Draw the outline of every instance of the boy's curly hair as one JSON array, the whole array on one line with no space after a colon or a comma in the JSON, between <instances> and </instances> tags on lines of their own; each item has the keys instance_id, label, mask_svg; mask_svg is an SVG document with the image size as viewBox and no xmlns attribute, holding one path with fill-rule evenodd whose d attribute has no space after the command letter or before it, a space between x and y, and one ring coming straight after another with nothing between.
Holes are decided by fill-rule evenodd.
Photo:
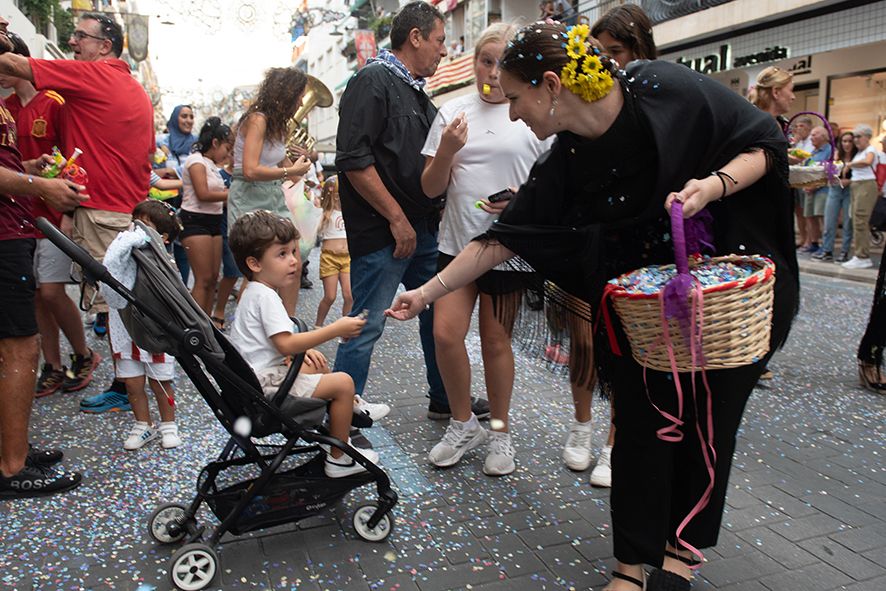
<instances>
[{"instance_id":1,"label":"boy's curly hair","mask_svg":"<svg viewBox=\"0 0 886 591\"><path fill-rule=\"evenodd\" d=\"M290 220L279 216L267 210L256 210L245 214L238 218L231 228L229 235L229 245L238 268L249 281L253 280L253 273L246 262L249 257L260 259L273 244L285 244L291 241L297 241L300 237L299 233Z\"/></svg>"}]
</instances>

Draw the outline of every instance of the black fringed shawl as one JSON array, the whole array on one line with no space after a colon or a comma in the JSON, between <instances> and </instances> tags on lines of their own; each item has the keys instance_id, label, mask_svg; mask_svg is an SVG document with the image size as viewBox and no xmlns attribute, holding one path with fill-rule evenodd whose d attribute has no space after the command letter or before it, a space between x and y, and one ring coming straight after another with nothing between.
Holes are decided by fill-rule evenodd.
<instances>
[{"instance_id":1,"label":"black fringed shawl","mask_svg":"<svg viewBox=\"0 0 886 591\"><path fill-rule=\"evenodd\" d=\"M644 265L673 263L673 257L664 202L670 192L680 190L689 179L706 177L741 153L762 148L769 164L766 175L758 182L739 191L707 207L713 215L714 254L764 254L776 264L776 288L771 350L783 345L798 306L798 269L794 245L793 204L787 184L787 143L774 119L719 83L684 66L660 61L640 61L629 64L622 86L625 96L625 109L632 109L644 133L630 140L638 142L651 137L650 162L626 157L623 151L603 169L582 162L582 146L593 148L594 142L568 133L559 134L550 152L542 156L533 167L528 181L481 240L497 241L521 257L545 279L591 305L596 314L606 280ZM625 170L633 173L636 187L638 160L647 172L645 195L639 208L628 209L620 219L602 219L598 200L612 198L612 190ZM570 306L569 298L548 290L548 300L588 320L587 306ZM601 348L609 346L599 330L595 331L596 364L605 383L606 376ZM614 181L609 183L600 181L601 170ZM573 382L587 381L588 371L580 372L586 379L578 380L573 369ZM638 144L637 155L645 154L642 143ZM630 350L622 334L623 351Z\"/></svg>"}]
</instances>

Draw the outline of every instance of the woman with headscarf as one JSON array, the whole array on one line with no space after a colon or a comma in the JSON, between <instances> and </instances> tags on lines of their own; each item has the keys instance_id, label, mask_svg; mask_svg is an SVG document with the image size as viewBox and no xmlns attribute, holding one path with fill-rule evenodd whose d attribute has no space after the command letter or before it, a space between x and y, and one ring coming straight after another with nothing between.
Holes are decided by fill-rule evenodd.
<instances>
[{"instance_id":1,"label":"woman with headscarf","mask_svg":"<svg viewBox=\"0 0 886 591\"><path fill-rule=\"evenodd\" d=\"M182 179L184 164L198 138L192 133L195 121L192 106L183 104L175 107L167 122L167 134L161 146L167 150L167 166L175 171L178 179ZM176 264L182 277L183 282L187 283L190 272L190 267L186 251L177 238L173 244L173 251ZM181 207L181 192L178 197L170 199L169 203L177 208Z\"/></svg>"},{"instance_id":2,"label":"woman with headscarf","mask_svg":"<svg viewBox=\"0 0 886 591\"><path fill-rule=\"evenodd\" d=\"M608 280L640 267L674 262L668 209L679 200L685 218L705 210L710 215L714 254L764 253L777 267L769 354L755 364L705 373L713 399L692 399L683 406L682 440L659 437L659 430L675 426L655 409L675 409L675 379L690 393L698 373L671 374L646 368L631 357L625 330L615 316L610 329L595 332L593 364L604 390L614 397L616 436L612 459L612 529L616 565L609 591L688 590L699 550L717 544L736 435L746 403L770 354L784 343L797 308L799 287L787 176L787 142L773 119L716 81L680 65L658 61L637 61L628 65L624 76L582 24L567 30L561 23L539 22L521 29L503 55L501 85L510 103L510 116L524 120L540 139L557 134L553 148L536 162L527 181L487 232L470 243L443 271L419 288L400 294L385 315L401 319L413 317L441 296L464 285L492 267L518 255L547 280L587 304L598 306ZM657 567L646 582L643 564Z\"/></svg>"}]
</instances>

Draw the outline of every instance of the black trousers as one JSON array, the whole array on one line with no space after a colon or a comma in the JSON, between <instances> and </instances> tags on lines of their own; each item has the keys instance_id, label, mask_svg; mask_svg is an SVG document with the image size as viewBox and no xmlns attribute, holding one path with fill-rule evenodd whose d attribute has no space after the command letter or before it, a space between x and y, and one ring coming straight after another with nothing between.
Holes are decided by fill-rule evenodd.
<instances>
[{"instance_id":1,"label":"black trousers","mask_svg":"<svg viewBox=\"0 0 886 591\"><path fill-rule=\"evenodd\" d=\"M886 279L884 275L886 271L886 255L881 259L871 312L868 324L859 346L857 357L860 361L881 367L883 362L884 348L886 344Z\"/></svg>"},{"instance_id":2,"label":"black trousers","mask_svg":"<svg viewBox=\"0 0 886 591\"><path fill-rule=\"evenodd\" d=\"M626 352L615 360L612 374L612 393L614 397L616 436L611 460L612 476L611 501L615 558L623 563L662 566L666 541L674 544L676 530L702 496L710 481L696 426L696 417L700 417L702 432L707 436L707 400L700 372L695 375L697 404L693 402L692 382L689 374L680 374L684 393L682 441L676 443L664 441L657 436L657 430L670 424L650 403L650 397L661 410L677 416L677 394L672 374L649 370L644 384L643 368ZM723 512L728 478L735 446L735 437L746 403L768 360L768 356L762 362L740 368L706 372L712 395L714 446L716 453L715 482L709 503L682 531L681 538L699 549L716 545Z\"/></svg>"}]
</instances>

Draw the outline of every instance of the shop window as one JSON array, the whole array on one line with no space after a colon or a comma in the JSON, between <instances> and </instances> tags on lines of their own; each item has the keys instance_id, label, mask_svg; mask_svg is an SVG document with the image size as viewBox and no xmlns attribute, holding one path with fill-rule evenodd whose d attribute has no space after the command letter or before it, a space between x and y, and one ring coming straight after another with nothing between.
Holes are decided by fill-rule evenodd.
<instances>
[{"instance_id":1,"label":"shop window","mask_svg":"<svg viewBox=\"0 0 886 591\"><path fill-rule=\"evenodd\" d=\"M852 129L855 125L864 124L871 126L876 137L884 132L884 119L886 119L886 70L879 70L841 76L829 77L828 82L828 116L830 120L837 122L841 129Z\"/></svg>"}]
</instances>

